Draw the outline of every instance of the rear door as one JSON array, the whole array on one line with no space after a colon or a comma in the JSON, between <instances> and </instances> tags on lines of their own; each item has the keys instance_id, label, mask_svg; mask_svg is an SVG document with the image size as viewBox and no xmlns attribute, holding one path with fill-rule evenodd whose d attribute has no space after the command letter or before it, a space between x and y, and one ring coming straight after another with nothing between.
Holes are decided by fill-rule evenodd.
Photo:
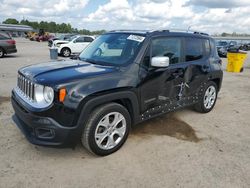
<instances>
[{"instance_id":1,"label":"rear door","mask_svg":"<svg viewBox=\"0 0 250 188\"><path fill-rule=\"evenodd\" d=\"M211 50L210 46L209 39L204 38L190 37L186 37L184 43L184 60L187 67L184 73L183 81L182 85L183 87L180 94L184 97L188 97L192 99L189 103L195 103L197 100L201 89L205 84L208 78L208 74L210 71L210 60L211 62L210 56Z\"/></svg>"}]
</instances>

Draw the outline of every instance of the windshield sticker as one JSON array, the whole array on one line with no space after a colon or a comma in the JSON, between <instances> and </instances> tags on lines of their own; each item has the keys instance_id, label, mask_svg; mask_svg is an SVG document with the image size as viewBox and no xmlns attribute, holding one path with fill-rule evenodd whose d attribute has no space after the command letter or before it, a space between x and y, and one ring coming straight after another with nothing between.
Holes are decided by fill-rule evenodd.
<instances>
[{"instance_id":1,"label":"windshield sticker","mask_svg":"<svg viewBox=\"0 0 250 188\"><path fill-rule=\"evenodd\" d=\"M131 40L133 40L138 42L142 42L145 38L145 37L137 35L131 35L126 39Z\"/></svg>"}]
</instances>

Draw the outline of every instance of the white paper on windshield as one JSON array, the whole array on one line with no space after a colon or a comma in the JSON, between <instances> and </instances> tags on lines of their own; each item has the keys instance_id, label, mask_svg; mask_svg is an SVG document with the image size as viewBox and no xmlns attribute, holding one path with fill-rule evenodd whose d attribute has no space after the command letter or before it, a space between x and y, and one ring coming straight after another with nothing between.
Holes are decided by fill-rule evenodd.
<instances>
[{"instance_id":1,"label":"white paper on windshield","mask_svg":"<svg viewBox=\"0 0 250 188\"><path fill-rule=\"evenodd\" d=\"M139 42L142 42L145 38L145 37L137 35L131 35L126 39L135 41Z\"/></svg>"}]
</instances>

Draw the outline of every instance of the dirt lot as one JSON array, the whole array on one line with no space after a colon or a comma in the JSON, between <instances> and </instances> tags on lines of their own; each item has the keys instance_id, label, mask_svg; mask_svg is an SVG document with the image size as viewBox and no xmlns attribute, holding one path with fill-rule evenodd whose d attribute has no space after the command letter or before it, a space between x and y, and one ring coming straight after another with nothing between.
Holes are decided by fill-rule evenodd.
<instances>
[{"instance_id":1,"label":"dirt lot","mask_svg":"<svg viewBox=\"0 0 250 188\"><path fill-rule=\"evenodd\" d=\"M0 187L129 187L229 187L250 187L250 65L250 58L246 61L244 73L230 73L224 72L223 86L214 110L207 114L200 114L188 109L169 114L163 117L154 119L140 125L133 130L126 143L118 152L106 157L96 157L89 154L79 145L74 149L57 149L40 147L29 144L12 120L13 110L10 103L10 91L16 84L16 72L21 66L50 60L46 43L31 42L25 39L17 39L18 53L7 57L0 60ZM223 59L224 68L227 60Z\"/></svg>"}]
</instances>

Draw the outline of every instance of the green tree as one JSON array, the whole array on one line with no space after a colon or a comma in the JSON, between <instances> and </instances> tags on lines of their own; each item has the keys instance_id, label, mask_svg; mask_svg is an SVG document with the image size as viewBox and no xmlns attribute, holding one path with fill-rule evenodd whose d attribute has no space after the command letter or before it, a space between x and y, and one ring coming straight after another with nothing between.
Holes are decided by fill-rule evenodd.
<instances>
[{"instance_id":1,"label":"green tree","mask_svg":"<svg viewBox=\"0 0 250 188\"><path fill-rule=\"evenodd\" d=\"M19 24L19 23L16 19L12 18L9 18L4 21L2 22L5 24Z\"/></svg>"},{"instance_id":2,"label":"green tree","mask_svg":"<svg viewBox=\"0 0 250 188\"><path fill-rule=\"evenodd\" d=\"M85 29L78 30L77 28L72 28L71 24L67 23L64 23L58 24L55 22L49 22L45 21L37 22L36 21L32 22L26 19L27 20L22 20L21 19L20 24L25 25L31 26L33 28L37 30L42 29L46 32L59 33L72 33L88 35L98 35L102 34L106 32L107 31L103 30L92 31ZM19 24L19 21L13 18L8 18L2 23L11 24Z\"/></svg>"}]
</instances>

